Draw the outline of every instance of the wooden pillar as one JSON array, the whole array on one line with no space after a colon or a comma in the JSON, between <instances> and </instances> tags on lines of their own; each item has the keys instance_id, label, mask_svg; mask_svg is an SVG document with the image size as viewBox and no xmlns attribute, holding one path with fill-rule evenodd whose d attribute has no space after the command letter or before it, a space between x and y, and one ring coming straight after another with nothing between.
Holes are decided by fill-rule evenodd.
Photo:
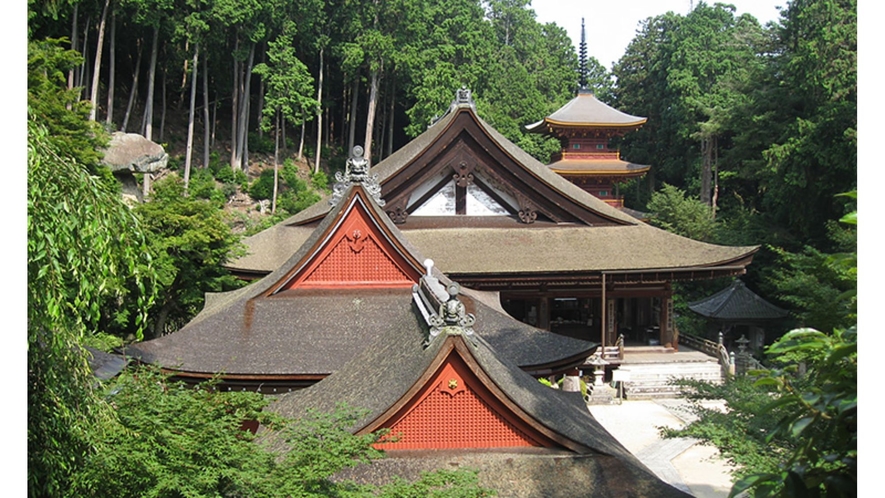
<instances>
[{"instance_id":1,"label":"wooden pillar","mask_svg":"<svg viewBox=\"0 0 885 498\"><path fill-rule=\"evenodd\" d=\"M541 296L539 300L538 321L539 319L538 327L545 330L550 330L550 301L548 296Z\"/></svg>"},{"instance_id":2,"label":"wooden pillar","mask_svg":"<svg viewBox=\"0 0 885 498\"><path fill-rule=\"evenodd\" d=\"M606 276L604 272L602 275L601 296L601 311L600 334L600 351L603 351L606 345L607 317L606 281Z\"/></svg>"},{"instance_id":3,"label":"wooden pillar","mask_svg":"<svg viewBox=\"0 0 885 498\"><path fill-rule=\"evenodd\" d=\"M677 339L674 334L674 328L672 322L672 291L668 284L661 299L660 320L660 341L662 345L672 347L678 349Z\"/></svg>"}]
</instances>

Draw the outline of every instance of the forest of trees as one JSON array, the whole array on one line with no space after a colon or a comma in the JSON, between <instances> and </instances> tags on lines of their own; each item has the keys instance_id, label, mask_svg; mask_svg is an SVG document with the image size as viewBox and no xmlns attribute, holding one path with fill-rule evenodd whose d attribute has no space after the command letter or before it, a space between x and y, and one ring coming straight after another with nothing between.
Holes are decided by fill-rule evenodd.
<instances>
[{"instance_id":1,"label":"forest of trees","mask_svg":"<svg viewBox=\"0 0 885 498\"><path fill-rule=\"evenodd\" d=\"M222 208L230 194L241 188L291 214L313 202L347 149L362 143L374 163L391 154L446 111L458 87L471 88L479 116L544 163L560 143L523 130L569 101L577 92L579 63L575 46L561 26L538 23L528 0L28 0L28 388L29 491L32 496L61 496L66 489L88 490L106 478L87 462L102 462L108 472L120 471L111 442L138 427L119 428L119 419L91 379L80 345L109 346L160 335L183 325L201 308L203 293L238 286L219 266L239 249ZM749 286L791 312L795 324L831 333L856 324L856 266L833 264L836 255L856 252L856 225L836 221L855 209L857 182L857 0L791 0L777 22L764 26L728 5L699 2L688 14L669 13L646 19L611 73L591 58L588 62L589 85L600 99L625 112L648 117L647 125L620 141L622 158L653 167L647 176L620 187L628 206L651 213L651 223L707 242L763 246L745 278ZM99 161L111 131L135 132L166 146L180 175L157 182L151 201L131 210L120 202L117 183ZM702 282L677 288L681 330L693 331L683 304L723 287L722 282ZM205 486L211 496L250 489L247 475L240 482L212 481ZM279 166L252 180L243 172L259 152ZM257 400L232 400L230 407L257 410ZM167 469L142 478L154 484L170 477ZM281 180L289 189L277 199L275 185ZM453 477L476 489L469 476ZM298 168L310 169L309 186Z\"/></svg>"}]
</instances>

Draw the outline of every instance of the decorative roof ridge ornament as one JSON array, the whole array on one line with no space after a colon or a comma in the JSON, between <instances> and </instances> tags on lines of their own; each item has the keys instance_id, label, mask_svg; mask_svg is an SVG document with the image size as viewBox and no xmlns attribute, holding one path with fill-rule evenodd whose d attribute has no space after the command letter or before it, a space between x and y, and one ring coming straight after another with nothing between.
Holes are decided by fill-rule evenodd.
<instances>
[{"instance_id":1,"label":"decorative roof ridge ornament","mask_svg":"<svg viewBox=\"0 0 885 498\"><path fill-rule=\"evenodd\" d=\"M467 105L476 113L476 107L475 102L472 97L472 92L466 86L462 86L460 89L456 90L456 95L450 106L442 116L434 116L428 126L430 128L446 116L456 110L460 105Z\"/></svg>"},{"instance_id":2,"label":"decorative roof ridge ornament","mask_svg":"<svg viewBox=\"0 0 885 498\"><path fill-rule=\"evenodd\" d=\"M330 200L330 204L334 206L340 201L348 187L353 184L360 184L382 208L386 203L381 197L381 187L378 181L377 174L369 174L370 165L369 160L363 157L364 151L363 146L357 145L353 147L351 156L347 159L344 172L337 171L335 175L336 182L333 188L333 193Z\"/></svg>"},{"instance_id":3,"label":"decorative roof ridge ornament","mask_svg":"<svg viewBox=\"0 0 885 498\"><path fill-rule=\"evenodd\" d=\"M450 283L447 287L443 287L438 278L432 276L433 260L425 259L426 274L421 277L419 284L413 285L412 292L414 301L429 328L428 336L424 344L426 348L435 338L445 332L445 335L461 335L474 341L476 337L472 327L475 322L475 315L466 312L466 307L457 297L460 292L460 285L454 282Z\"/></svg>"},{"instance_id":4,"label":"decorative roof ridge ornament","mask_svg":"<svg viewBox=\"0 0 885 498\"><path fill-rule=\"evenodd\" d=\"M466 86L462 86L461 88L456 91L456 96L451 105L452 111L456 108L461 105L467 105L476 112L475 102L472 97L472 92Z\"/></svg>"}]
</instances>

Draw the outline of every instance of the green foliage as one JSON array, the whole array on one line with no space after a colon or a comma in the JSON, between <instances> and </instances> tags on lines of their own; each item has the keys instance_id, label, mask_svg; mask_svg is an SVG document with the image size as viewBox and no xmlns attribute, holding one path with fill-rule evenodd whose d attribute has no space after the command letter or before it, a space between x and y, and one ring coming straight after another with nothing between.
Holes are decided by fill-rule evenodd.
<instances>
[{"instance_id":1,"label":"green foliage","mask_svg":"<svg viewBox=\"0 0 885 498\"><path fill-rule=\"evenodd\" d=\"M152 329L155 336L178 329L199 312L204 302L204 293L230 290L240 285L222 266L238 249L238 239L231 232L223 217L223 213L211 201L185 195L183 181L177 177L171 176L154 184L154 192L149 202L139 205L136 210L149 236L151 252L158 277L159 296L151 312ZM208 171L203 170L210 179Z\"/></svg>"},{"instance_id":2,"label":"green foliage","mask_svg":"<svg viewBox=\"0 0 885 498\"><path fill-rule=\"evenodd\" d=\"M699 418L684 430L670 433L694 435L714 444L741 467L730 497L750 490L754 496L808 496L841 497L857 496L857 329L854 325L846 329L836 327L830 335L811 328L799 328L789 332L765 350L772 369L749 372L753 376L734 379L722 386L712 386L702 383L688 383L696 391L695 398L727 400L727 414L695 408ZM831 258L820 265L853 269L856 277L856 254L846 254L838 258ZM856 293L846 292L834 298L836 302L854 301ZM842 218L844 222L856 225L856 212ZM856 199L856 192L845 195Z\"/></svg>"},{"instance_id":3,"label":"green foliage","mask_svg":"<svg viewBox=\"0 0 885 498\"><path fill-rule=\"evenodd\" d=\"M787 334L769 348L766 353L782 357L789 357L795 360L782 368L767 371L756 382L756 386L774 386L780 396L762 410L770 413L774 409L784 411L768 438L783 437L797 442L795 447L777 472L753 475L738 481L732 492L733 496L746 489L754 489L757 496L782 493L792 497L817 492L824 496L857 496L857 329L853 327L844 331L836 329L831 336L812 329L796 329ZM807 372L800 374L798 370L803 364Z\"/></svg>"},{"instance_id":4,"label":"green foliage","mask_svg":"<svg viewBox=\"0 0 885 498\"><path fill-rule=\"evenodd\" d=\"M143 367L123 374L105 388L105 398L114 408L117 418L109 424L95 451L74 481L70 496L123 497L149 496L230 497L248 496L273 497L377 496L400 497L460 497L489 496L490 491L478 487L475 471L443 471L427 474L412 484L399 479L388 486L377 488L329 478L342 470L381 457L382 453L371 446L380 437L375 434L359 436L351 434L350 429L363 412L341 405L333 413L309 412L296 420L287 420L263 410L269 400L260 394L251 392L225 392L215 389L215 381L194 388L172 381L155 369ZM264 429L258 437L242 429L244 421L259 421Z\"/></svg>"},{"instance_id":5,"label":"green foliage","mask_svg":"<svg viewBox=\"0 0 885 498\"><path fill-rule=\"evenodd\" d=\"M188 194L198 199L203 199L211 201L217 208L221 208L225 204L227 197L218 189L211 171L205 168L201 168L193 170L189 183Z\"/></svg>"},{"instance_id":6,"label":"green foliage","mask_svg":"<svg viewBox=\"0 0 885 498\"><path fill-rule=\"evenodd\" d=\"M68 487L69 481L91 450L95 425L109 417L92 391L92 380L85 353L81 346L84 337L95 332L102 317L103 306L109 301L127 300L134 309L134 332L139 335L145 324L145 312L154 297L147 291L152 275L144 233L135 216L108 183L91 175L89 166L66 154L67 149L57 144L36 117L29 117L28 126L28 487L30 496L60 496Z\"/></svg>"},{"instance_id":7,"label":"green foliage","mask_svg":"<svg viewBox=\"0 0 885 498\"><path fill-rule=\"evenodd\" d=\"M211 384L194 389L179 383L172 383L156 370L149 368L140 368L132 372L125 372L106 388L105 400L115 409L116 419L108 428L95 451L75 481L71 496L135 497L140 496L227 496L244 491L260 476L254 474L261 471L262 452L251 433L238 430L244 420L269 420L260 410L267 404L261 394L240 392L224 393L213 392Z\"/></svg>"},{"instance_id":8,"label":"green foliage","mask_svg":"<svg viewBox=\"0 0 885 498\"><path fill-rule=\"evenodd\" d=\"M273 195L274 181L274 171L271 169L264 169L260 174L252 183L249 188L249 193L252 198L258 200L270 199Z\"/></svg>"},{"instance_id":9,"label":"green foliage","mask_svg":"<svg viewBox=\"0 0 885 498\"><path fill-rule=\"evenodd\" d=\"M327 192L330 191L329 183L329 179L325 172L321 171L316 172L311 174L310 178L313 186L316 190L323 191Z\"/></svg>"},{"instance_id":10,"label":"green foliage","mask_svg":"<svg viewBox=\"0 0 885 498\"><path fill-rule=\"evenodd\" d=\"M273 154L275 151L275 142L272 135L268 134L259 135L257 132L250 132L248 135L248 142L250 151L265 154Z\"/></svg>"},{"instance_id":11,"label":"green foliage","mask_svg":"<svg viewBox=\"0 0 885 498\"><path fill-rule=\"evenodd\" d=\"M29 118L48 130L48 140L52 141L59 154L71 158L79 164L85 167L90 174L103 176L106 180L111 178L108 169L99 165L100 152L107 144L108 136L100 126L87 120L91 107L90 102L79 100L80 88L67 89L67 71L78 66L82 62L82 58L76 51L63 49L61 45L67 40L59 39L48 39L40 41L29 41L28 46L28 94Z\"/></svg>"},{"instance_id":12,"label":"green foliage","mask_svg":"<svg viewBox=\"0 0 885 498\"><path fill-rule=\"evenodd\" d=\"M844 213L845 202L834 195L857 187L857 0L793 0L782 13L782 25L777 33L783 48L760 81L758 106L753 114L754 121L764 123L761 132L771 137L762 147L762 163L757 174L762 178L761 187L769 190L763 205L794 231L800 239L827 251L825 221L838 218Z\"/></svg>"},{"instance_id":13,"label":"green foliage","mask_svg":"<svg viewBox=\"0 0 885 498\"><path fill-rule=\"evenodd\" d=\"M252 72L261 76L267 87L265 98L266 104L262 118L262 128L266 130L274 129L279 123L273 121L278 115L294 125L299 125L316 113L317 101L312 97L314 93L313 80L304 64L296 55L293 38L296 29L294 22L288 21L283 25L281 34L275 39L268 42L267 57L269 62L256 65ZM269 139L268 152L274 152L274 141Z\"/></svg>"},{"instance_id":14,"label":"green foliage","mask_svg":"<svg viewBox=\"0 0 885 498\"><path fill-rule=\"evenodd\" d=\"M788 451L792 450L794 446L790 441L781 437L771 439L767 438L777 424L778 417L783 415L783 409L773 413L763 414L762 410L771 403L772 389L756 387L754 377L738 376L722 384L717 384L688 380L678 381L691 405L691 410L698 418L683 429L662 429L663 435L669 437L695 437L718 448L722 456L736 467L736 477L742 478L757 472L774 472ZM725 400L725 405L723 409L707 404L708 400Z\"/></svg>"},{"instance_id":15,"label":"green foliage","mask_svg":"<svg viewBox=\"0 0 885 498\"><path fill-rule=\"evenodd\" d=\"M771 247L770 249L778 258L778 265L772 267L766 275L765 283L768 288L773 289L770 293L791 308L801 323L809 327L826 330L846 327L857 321L857 306L856 299L842 299L857 286L856 269L848 268L840 264L833 264L834 258L811 247L806 246L802 252L791 253L783 249Z\"/></svg>"},{"instance_id":16,"label":"green foliage","mask_svg":"<svg viewBox=\"0 0 885 498\"><path fill-rule=\"evenodd\" d=\"M650 221L654 225L674 233L697 240L710 241L713 237L716 224L712 217L710 207L696 199L686 197L685 192L671 185L664 184L660 191L653 194L647 208L654 214Z\"/></svg>"}]
</instances>

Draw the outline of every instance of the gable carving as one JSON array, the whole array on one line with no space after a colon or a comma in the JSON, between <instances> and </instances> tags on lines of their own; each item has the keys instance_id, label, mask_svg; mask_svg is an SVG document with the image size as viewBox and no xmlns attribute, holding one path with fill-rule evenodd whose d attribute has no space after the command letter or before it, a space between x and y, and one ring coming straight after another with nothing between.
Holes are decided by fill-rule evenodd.
<instances>
[{"instance_id":1,"label":"gable carving","mask_svg":"<svg viewBox=\"0 0 885 498\"><path fill-rule=\"evenodd\" d=\"M530 224L537 220L537 211L533 202L527 197L518 193L517 198L519 202L520 209L518 213L520 221L526 224Z\"/></svg>"},{"instance_id":2,"label":"gable carving","mask_svg":"<svg viewBox=\"0 0 885 498\"><path fill-rule=\"evenodd\" d=\"M406 208L406 203L407 199L402 198L393 203L388 203L386 207L387 209L386 213L394 223L399 224L405 223L409 213Z\"/></svg>"},{"instance_id":3,"label":"gable carving","mask_svg":"<svg viewBox=\"0 0 885 498\"><path fill-rule=\"evenodd\" d=\"M474 166L462 160L456 165L451 166L455 172L453 176L455 183L458 187L466 187L473 183L474 177L472 173Z\"/></svg>"}]
</instances>

